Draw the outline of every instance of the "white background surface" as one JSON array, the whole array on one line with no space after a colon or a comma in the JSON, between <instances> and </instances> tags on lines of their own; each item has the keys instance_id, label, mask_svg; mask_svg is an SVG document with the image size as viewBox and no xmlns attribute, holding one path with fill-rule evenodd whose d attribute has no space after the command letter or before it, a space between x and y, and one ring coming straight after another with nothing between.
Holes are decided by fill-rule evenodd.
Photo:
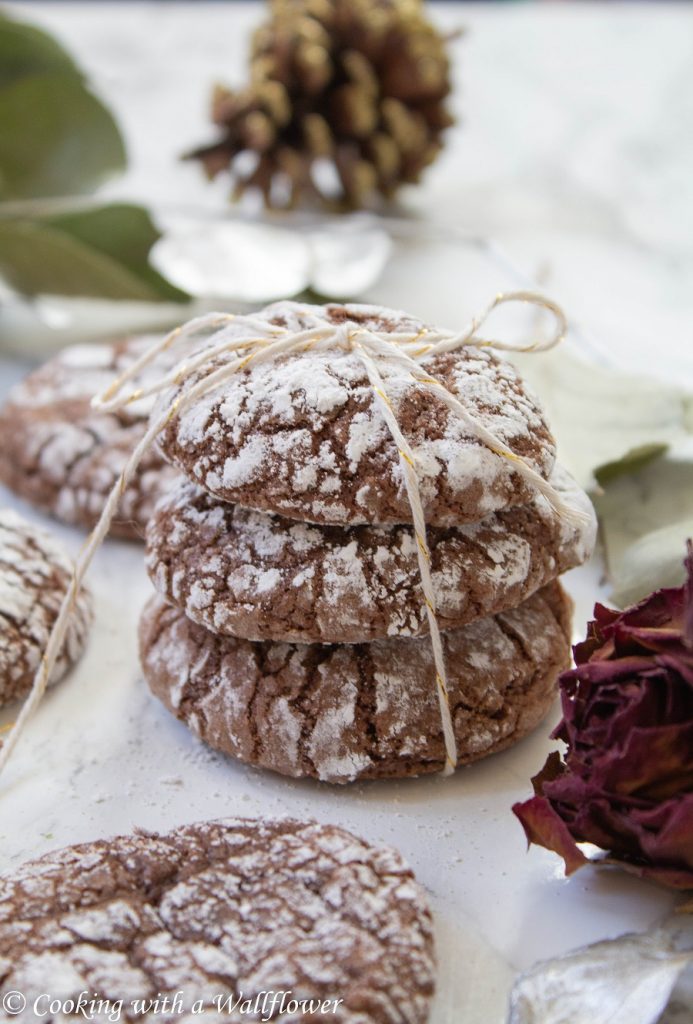
<instances>
[{"instance_id":1,"label":"white background surface","mask_svg":"<svg viewBox=\"0 0 693 1024\"><path fill-rule=\"evenodd\" d=\"M671 900L660 890L617 873L581 872L566 881L557 857L526 844L509 806L530 794L529 778L545 761L550 723L516 748L444 780L437 778L339 788L284 779L239 766L204 749L149 696L138 674L135 639L137 615L148 591L140 547L109 542L96 561L91 578L98 615L88 652L77 671L48 697L0 784L0 868L45 850L141 826L154 829L225 814L292 814L340 823L373 840L393 843L402 850L431 894L440 932L441 977L433 1024L501 1024L511 979L535 961L590 941L646 927L668 910ZM434 9L440 23L470 28L455 45L456 109L463 121L422 189L403 198L419 218L497 239L585 328L609 362L676 379L693 378L693 130L693 12L683 4L448 5ZM61 35L118 115L128 142L131 167L126 178L107 187L110 196L223 208L225 184L204 185L197 167L177 162L178 153L211 136L206 124L207 97L211 81L242 82L244 41L260 10L247 4L21 4L14 8ZM502 270L459 245L437 243L403 247L369 298L424 314L449 327L458 326L509 281ZM571 574L567 583L576 600L576 635L581 632L600 587L597 564ZM24 367L8 358L2 364L3 391ZM77 531L55 527L74 552L81 542Z\"/></svg>"}]
</instances>

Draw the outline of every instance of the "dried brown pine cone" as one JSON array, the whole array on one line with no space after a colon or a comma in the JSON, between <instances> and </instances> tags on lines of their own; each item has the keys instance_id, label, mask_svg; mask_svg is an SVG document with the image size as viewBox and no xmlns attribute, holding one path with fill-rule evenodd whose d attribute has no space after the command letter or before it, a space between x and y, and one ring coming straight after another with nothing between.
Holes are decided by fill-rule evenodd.
<instances>
[{"instance_id":1,"label":"dried brown pine cone","mask_svg":"<svg viewBox=\"0 0 693 1024\"><path fill-rule=\"evenodd\" d=\"M220 86L215 90L212 115L222 134L218 141L189 155L201 160L210 178L229 168L235 182L235 198L249 189L260 190L268 206L293 206L299 199L335 201L352 208L369 204L380 195L389 198L402 183L418 182L422 171L439 154L442 132L453 122L444 104L450 89L445 39L427 20L420 0L272 0L270 18L255 34L252 47L250 85L234 93ZM331 166L334 185L319 176Z\"/></svg>"}]
</instances>

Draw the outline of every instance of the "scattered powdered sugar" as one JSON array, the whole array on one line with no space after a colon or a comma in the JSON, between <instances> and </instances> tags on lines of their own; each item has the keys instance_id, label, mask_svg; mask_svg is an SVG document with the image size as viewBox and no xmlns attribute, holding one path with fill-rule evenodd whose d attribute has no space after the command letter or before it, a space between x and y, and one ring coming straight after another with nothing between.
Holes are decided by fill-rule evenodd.
<instances>
[{"instance_id":1,"label":"scattered powdered sugar","mask_svg":"<svg viewBox=\"0 0 693 1024\"><path fill-rule=\"evenodd\" d=\"M126 940L131 938L141 926L141 916L128 901L113 899L106 907L99 905L62 917L61 926L81 939L91 942L106 942L113 936Z\"/></svg>"},{"instance_id":2,"label":"scattered powdered sugar","mask_svg":"<svg viewBox=\"0 0 693 1024\"><path fill-rule=\"evenodd\" d=\"M239 456L235 457L230 456L224 461L222 478L220 480L215 472L209 472L206 478L208 486L214 490L221 486L228 488L234 488L252 481L256 475L258 469L264 464L271 453L271 444L268 439L262 436L254 436L248 440Z\"/></svg>"}]
</instances>

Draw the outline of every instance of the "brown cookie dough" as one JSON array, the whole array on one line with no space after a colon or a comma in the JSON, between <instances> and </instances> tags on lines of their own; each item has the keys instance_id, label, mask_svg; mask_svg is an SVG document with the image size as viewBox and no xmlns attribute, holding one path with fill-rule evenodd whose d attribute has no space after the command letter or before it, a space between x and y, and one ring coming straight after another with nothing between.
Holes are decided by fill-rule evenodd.
<instances>
[{"instance_id":1,"label":"brown cookie dough","mask_svg":"<svg viewBox=\"0 0 693 1024\"><path fill-rule=\"evenodd\" d=\"M165 497L154 512L147 530L146 563L157 592L184 611L187 617L215 633L250 639L310 643L360 643L390 636L417 636L429 632L412 527L335 527L305 524L223 503L187 480ZM455 528L429 528L428 535L440 628L455 629L471 620L514 607L558 575L586 561L594 546L596 524L590 501L565 471L557 467L550 480L566 502L592 518L578 527L559 519L540 495L530 504L490 514L481 523Z\"/></svg>"},{"instance_id":2,"label":"brown cookie dough","mask_svg":"<svg viewBox=\"0 0 693 1024\"><path fill-rule=\"evenodd\" d=\"M152 401L140 401L121 411L107 413L93 410L89 403L153 343L155 337L147 336L101 344L81 344L68 347L13 388L0 411L0 480L15 493L61 521L90 529L97 520L110 490L145 430ZM128 538L141 538L153 505L177 475L154 446L145 456L122 499L111 533ZM175 364L181 353L166 352L132 384L132 388L158 379Z\"/></svg>"},{"instance_id":3,"label":"brown cookie dough","mask_svg":"<svg viewBox=\"0 0 693 1024\"><path fill-rule=\"evenodd\" d=\"M444 763L444 748L429 638L393 639L358 645L300 645L269 642L259 643L218 636L193 623L157 596L146 606L140 625L140 655L147 683L166 706L208 744L246 762L292 776L312 776L339 783L366 778L407 776L439 771ZM444 636L450 698L460 764L471 762L512 744L539 724L553 701L557 674L570 663L570 602L558 583L552 583L515 609L471 623Z\"/></svg>"},{"instance_id":4,"label":"brown cookie dough","mask_svg":"<svg viewBox=\"0 0 693 1024\"><path fill-rule=\"evenodd\" d=\"M282 355L247 367L173 418L160 439L164 454L190 478L222 500L304 521L340 525L412 522L398 453L360 359L355 352L337 348ZM441 526L478 521L491 511L532 501L534 492L505 459L480 442L432 389L413 382L408 370L395 361L377 361L398 422L414 451L426 521ZM546 479L554 466L555 446L539 405L528 393L514 368L485 349L468 347L422 360L421 368L444 383L480 423L513 449ZM400 313L369 306L316 306L282 301L253 316L255 320L297 332L321 319L384 331L419 331L424 325ZM240 344L259 335L241 318L226 329ZM206 372L237 358L237 351L213 358ZM173 388L162 395L160 409L172 402L181 389ZM203 374L199 371L181 387L187 387Z\"/></svg>"},{"instance_id":5,"label":"brown cookie dough","mask_svg":"<svg viewBox=\"0 0 693 1024\"><path fill-rule=\"evenodd\" d=\"M33 526L8 509L0 512L0 707L24 696L29 690L71 578L72 563L61 547L50 534ZM82 590L75 603L74 611L69 621L65 642L52 674L51 683L57 682L67 670L82 655L92 618L92 600L88 591Z\"/></svg>"},{"instance_id":6,"label":"brown cookie dough","mask_svg":"<svg viewBox=\"0 0 693 1024\"><path fill-rule=\"evenodd\" d=\"M337 1024L426 1024L435 978L432 921L424 893L400 855L390 848L376 848L335 826L295 821L232 818L180 827L166 834L140 833L68 847L49 854L0 879L0 981L3 992L21 992L27 1007L11 1019L24 1024L44 1014L50 994L64 1002L85 993L120 1004L120 1021L194 1021L193 1006L208 1008L202 1018L238 1024L261 1017L243 1010L243 1001L283 992L296 999L340 1001L329 1013L294 1011L287 1005L281 1020L333 1021ZM180 994L180 1010L138 1010L133 1001ZM216 997L230 1001L220 1010Z\"/></svg>"}]
</instances>

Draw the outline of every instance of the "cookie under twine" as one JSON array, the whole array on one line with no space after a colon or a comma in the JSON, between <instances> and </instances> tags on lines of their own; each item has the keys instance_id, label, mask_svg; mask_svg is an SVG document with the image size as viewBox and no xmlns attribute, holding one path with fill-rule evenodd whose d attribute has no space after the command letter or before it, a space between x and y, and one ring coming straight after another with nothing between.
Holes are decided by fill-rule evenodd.
<instances>
[{"instance_id":1,"label":"cookie under twine","mask_svg":"<svg viewBox=\"0 0 693 1024\"><path fill-rule=\"evenodd\" d=\"M415 332L380 332L349 320L335 324L309 310L303 311L309 326L297 332L243 314L210 314L191 320L154 344L91 403L94 408L104 411L118 410L138 400L183 384L217 356L228 355L230 361L206 374L177 395L164 409L150 417L149 425L108 496L99 519L77 557L73 574L28 696L0 752L1 772L28 722L41 701L62 645L79 590L96 552L107 535L121 499L140 462L161 431L195 401L253 363L272 361L281 355L317 349L337 349L354 352L362 362L387 427L397 447L416 539L418 564L434 660L436 689L445 747L444 775L452 774L457 764L457 750L447 685L446 668L430 567L431 558L416 466L418 461L398 422L377 363L387 361L407 371L413 383L435 393L482 444L499 457L508 460L515 471L539 490L557 516L568 522L583 523L587 514L567 504L553 487L521 457L475 419L441 381L425 372L420 364L425 358L467 346L519 352L544 352L562 342L567 330L566 316L556 303L530 290L499 293L485 311L460 334L425 327ZM498 306L513 302L528 303L552 314L556 322L554 333L547 339L520 346L478 336L476 332ZM125 385L174 342L200 335L210 338L214 342L177 366L157 383L119 397ZM243 325L258 336L239 340L228 328L231 323Z\"/></svg>"}]
</instances>

